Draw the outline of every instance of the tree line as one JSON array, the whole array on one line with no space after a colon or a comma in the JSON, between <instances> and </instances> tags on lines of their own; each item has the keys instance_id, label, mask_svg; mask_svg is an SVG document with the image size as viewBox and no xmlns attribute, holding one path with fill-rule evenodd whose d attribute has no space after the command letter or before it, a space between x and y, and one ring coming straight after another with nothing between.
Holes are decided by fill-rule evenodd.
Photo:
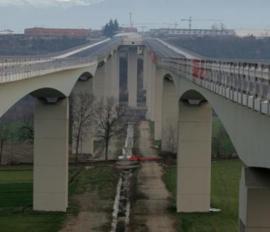
<instances>
[{"instance_id":1,"label":"tree line","mask_svg":"<svg viewBox=\"0 0 270 232\"><path fill-rule=\"evenodd\" d=\"M119 24L117 20L118 19L113 20L111 19L103 28L103 35L107 37L113 37L119 30L120 29Z\"/></svg>"}]
</instances>

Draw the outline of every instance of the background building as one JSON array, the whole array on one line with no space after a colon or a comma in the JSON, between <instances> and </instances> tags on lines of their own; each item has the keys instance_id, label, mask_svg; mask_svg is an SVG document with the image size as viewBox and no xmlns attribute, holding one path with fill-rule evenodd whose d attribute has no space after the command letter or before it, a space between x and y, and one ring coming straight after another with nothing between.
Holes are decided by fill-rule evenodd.
<instances>
[{"instance_id":1,"label":"background building","mask_svg":"<svg viewBox=\"0 0 270 232\"><path fill-rule=\"evenodd\" d=\"M91 32L91 30L89 29L75 29L57 28L42 28L36 27L34 28L28 28L24 30L24 34L30 36L40 36L59 37L86 37L90 36Z\"/></svg>"}]
</instances>

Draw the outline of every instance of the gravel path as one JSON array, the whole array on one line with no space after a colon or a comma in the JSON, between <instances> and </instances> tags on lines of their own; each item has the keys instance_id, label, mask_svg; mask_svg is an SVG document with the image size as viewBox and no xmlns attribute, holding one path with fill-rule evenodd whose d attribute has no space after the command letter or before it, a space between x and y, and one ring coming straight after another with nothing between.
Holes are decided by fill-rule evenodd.
<instances>
[{"instance_id":1,"label":"gravel path","mask_svg":"<svg viewBox=\"0 0 270 232\"><path fill-rule=\"evenodd\" d=\"M153 141L153 140L150 133L150 127L149 122L145 121L141 121L139 125L139 149L141 153L144 157L156 157L157 155L157 154L156 150L152 147Z\"/></svg>"},{"instance_id":2,"label":"gravel path","mask_svg":"<svg viewBox=\"0 0 270 232\"><path fill-rule=\"evenodd\" d=\"M77 201L80 206L80 213L76 216L70 216L67 220L63 228L60 232L99 232L103 230L101 229L105 224L110 223L110 219L108 216L108 208L110 208L112 203L108 201L101 200L96 192L88 193L81 194L76 196L74 200Z\"/></svg>"},{"instance_id":3,"label":"gravel path","mask_svg":"<svg viewBox=\"0 0 270 232\"><path fill-rule=\"evenodd\" d=\"M139 192L143 195L142 199L137 200L136 205L134 210L135 218L138 217L140 221L144 220L149 232L175 232L176 230L174 225L175 223L174 218L168 212L169 203L169 199L170 195L165 186L162 180L163 171L161 166L156 162L147 162L143 163L138 175L138 186ZM153 139L151 139L149 123L144 121L139 124L140 135L139 144L139 149L143 156L153 157L157 155L155 150L151 148Z\"/></svg>"}]
</instances>

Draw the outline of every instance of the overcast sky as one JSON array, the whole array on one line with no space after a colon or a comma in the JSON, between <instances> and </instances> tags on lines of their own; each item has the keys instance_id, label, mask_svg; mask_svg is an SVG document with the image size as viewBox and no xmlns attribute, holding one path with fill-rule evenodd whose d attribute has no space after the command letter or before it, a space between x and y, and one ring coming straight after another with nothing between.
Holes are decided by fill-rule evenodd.
<instances>
[{"instance_id":1,"label":"overcast sky","mask_svg":"<svg viewBox=\"0 0 270 232\"><path fill-rule=\"evenodd\" d=\"M4 29L8 28L20 32L26 27L40 26L47 27L71 27L100 28L111 18L117 18L121 24L129 24L129 12L133 13L133 20L135 24L143 24L148 27L161 26L167 27L169 22L172 24L177 23L182 27L187 27L187 22L181 22L181 18L193 17L193 27L196 28L202 27L209 28L213 23L221 21L229 28L258 28L263 29L265 28L270 29L270 0L0 0L0 29Z\"/></svg>"}]
</instances>

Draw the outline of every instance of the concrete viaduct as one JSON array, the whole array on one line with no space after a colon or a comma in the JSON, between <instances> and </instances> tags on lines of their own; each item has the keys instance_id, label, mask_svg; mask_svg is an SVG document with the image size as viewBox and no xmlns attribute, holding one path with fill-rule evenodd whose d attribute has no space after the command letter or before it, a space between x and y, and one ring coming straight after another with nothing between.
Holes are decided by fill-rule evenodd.
<instances>
[{"instance_id":1,"label":"concrete viaduct","mask_svg":"<svg viewBox=\"0 0 270 232\"><path fill-rule=\"evenodd\" d=\"M113 97L119 102L119 57L123 48L127 53L128 67L128 105L133 108L137 108L137 75L138 55L144 56L143 84L146 92L147 118L155 123L155 139L161 141L163 150L177 150L177 212L209 212L210 206L211 149L212 129L212 115L213 109L219 117L228 133L243 164L240 188L240 203L239 207L240 231L253 232L270 231L270 144L268 136L270 135L270 65L266 63L229 60L211 60L172 46L159 39L145 38L135 34L116 37L60 54L46 57L36 57L0 58L0 117L12 106L24 96L30 94L38 99L35 111L34 124L35 133L34 144L34 210L49 211L66 211L68 204L68 147L69 97L72 92L81 91L92 93L97 97ZM177 140L177 148L170 147L169 136ZM84 149L91 150L91 144Z\"/></svg>"}]
</instances>

